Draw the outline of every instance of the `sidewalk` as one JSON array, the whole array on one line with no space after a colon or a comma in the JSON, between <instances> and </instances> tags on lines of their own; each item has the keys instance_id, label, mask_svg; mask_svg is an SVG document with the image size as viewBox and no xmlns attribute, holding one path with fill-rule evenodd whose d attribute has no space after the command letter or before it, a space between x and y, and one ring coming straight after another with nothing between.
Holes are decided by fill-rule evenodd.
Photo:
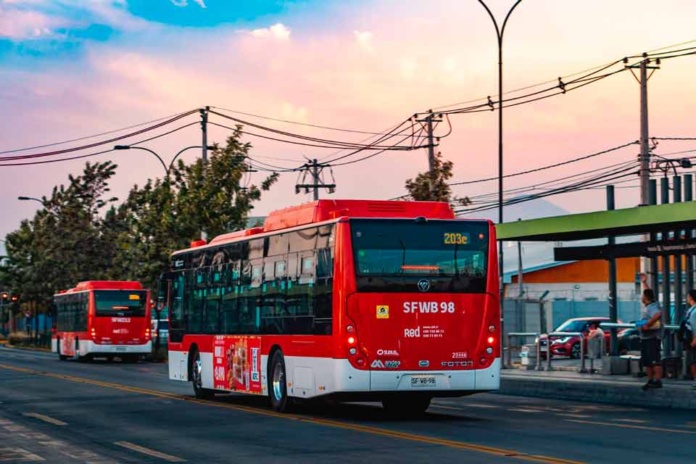
<instances>
[{"instance_id":1,"label":"sidewalk","mask_svg":"<svg viewBox=\"0 0 696 464\"><path fill-rule=\"evenodd\" d=\"M629 375L611 375L580 373L575 369L554 366L554 370L550 372L512 368L502 370L501 387L499 393L509 395L549 398L654 408L671 408L696 410L696 390L691 387L694 381L673 379L663 379L663 388L644 391L640 387L648 380L644 377L640 378Z\"/></svg>"}]
</instances>

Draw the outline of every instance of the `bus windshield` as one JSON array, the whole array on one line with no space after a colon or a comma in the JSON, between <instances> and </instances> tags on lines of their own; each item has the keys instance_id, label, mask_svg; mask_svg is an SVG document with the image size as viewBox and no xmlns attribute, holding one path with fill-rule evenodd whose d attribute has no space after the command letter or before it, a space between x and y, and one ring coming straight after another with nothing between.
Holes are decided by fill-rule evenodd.
<instances>
[{"instance_id":1,"label":"bus windshield","mask_svg":"<svg viewBox=\"0 0 696 464\"><path fill-rule=\"evenodd\" d=\"M146 291L132 290L100 290L94 292L95 297L96 315L100 316L141 317L145 316L146 295Z\"/></svg>"},{"instance_id":2,"label":"bus windshield","mask_svg":"<svg viewBox=\"0 0 696 464\"><path fill-rule=\"evenodd\" d=\"M413 220L351 220L351 232L354 252L356 272L359 283L387 281L391 285L399 280L428 279L434 282L450 282L455 278L459 283L458 290L480 292L485 288L488 247L488 224L483 222L449 221L437 221L417 222Z\"/></svg>"}]
</instances>

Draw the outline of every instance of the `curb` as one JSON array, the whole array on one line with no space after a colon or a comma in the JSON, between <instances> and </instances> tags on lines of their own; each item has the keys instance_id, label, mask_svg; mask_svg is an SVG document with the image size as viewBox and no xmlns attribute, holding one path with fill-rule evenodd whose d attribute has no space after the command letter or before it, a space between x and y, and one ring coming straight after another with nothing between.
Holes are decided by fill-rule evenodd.
<instances>
[{"instance_id":1,"label":"curb","mask_svg":"<svg viewBox=\"0 0 696 464\"><path fill-rule=\"evenodd\" d=\"M531 377L511 376L502 376L499 394L517 396L545 398L630 406L654 409L677 409L696 410L696 391L691 388L689 384L674 384L669 381L664 381L664 388L657 390L642 391L640 382L614 382L602 379L577 379L541 377L535 378Z\"/></svg>"},{"instance_id":2,"label":"curb","mask_svg":"<svg viewBox=\"0 0 696 464\"><path fill-rule=\"evenodd\" d=\"M2 343L0 341L0 344L3 344L6 348L24 350L28 351L51 352L51 348L45 348L26 346L17 345L13 345L8 342Z\"/></svg>"}]
</instances>

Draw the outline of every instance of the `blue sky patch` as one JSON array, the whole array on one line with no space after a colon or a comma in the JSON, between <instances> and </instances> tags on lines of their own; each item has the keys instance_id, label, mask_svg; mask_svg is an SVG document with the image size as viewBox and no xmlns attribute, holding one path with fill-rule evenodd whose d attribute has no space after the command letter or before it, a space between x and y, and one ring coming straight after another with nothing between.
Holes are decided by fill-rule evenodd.
<instances>
[{"instance_id":1,"label":"blue sky patch","mask_svg":"<svg viewBox=\"0 0 696 464\"><path fill-rule=\"evenodd\" d=\"M283 14L292 5L309 3L307 1L273 0L204 0L206 8L202 8L193 0L161 0L157 1L147 0L132 0L128 3L131 14L150 21L183 27L213 27L224 24L253 23L256 19ZM178 6L173 3L186 4L186 6Z\"/></svg>"}]
</instances>

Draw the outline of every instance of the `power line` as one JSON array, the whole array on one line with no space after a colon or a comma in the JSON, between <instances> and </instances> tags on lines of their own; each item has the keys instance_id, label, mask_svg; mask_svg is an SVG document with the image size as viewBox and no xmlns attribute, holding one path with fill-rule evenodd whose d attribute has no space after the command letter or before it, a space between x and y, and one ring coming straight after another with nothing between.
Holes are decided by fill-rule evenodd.
<instances>
[{"instance_id":1,"label":"power line","mask_svg":"<svg viewBox=\"0 0 696 464\"><path fill-rule=\"evenodd\" d=\"M165 126L190 115L196 112L196 110L187 113L183 113L167 120L147 127L131 133L81 146L63 149L50 152L13 156L0 157L0 162L39 158L52 156L79 151L113 143L122 140L146 133Z\"/></svg>"},{"instance_id":2,"label":"power line","mask_svg":"<svg viewBox=\"0 0 696 464\"><path fill-rule=\"evenodd\" d=\"M365 134L376 135L381 135L381 133L367 131L339 128L314 124L275 118L271 117L263 116L245 112L214 106L210 107L231 113L254 117L261 119L309 127L331 130L349 133Z\"/></svg>"},{"instance_id":3,"label":"power line","mask_svg":"<svg viewBox=\"0 0 696 464\"><path fill-rule=\"evenodd\" d=\"M502 176L505 178L509 178L549 169L574 163L609 153L638 143L637 141L627 143L611 148L573 159L536 168ZM449 186L462 185L466 185L497 180L498 176L468 181L450 183Z\"/></svg>"},{"instance_id":4,"label":"power line","mask_svg":"<svg viewBox=\"0 0 696 464\"><path fill-rule=\"evenodd\" d=\"M0 151L0 154L5 154L26 151L60 145L88 139L95 138L131 129L145 125L154 123L173 118L185 113L178 113L176 114L141 123L128 126L120 129L116 129L92 135L86 136L64 141L29 147Z\"/></svg>"},{"instance_id":5,"label":"power line","mask_svg":"<svg viewBox=\"0 0 696 464\"><path fill-rule=\"evenodd\" d=\"M48 160L27 162L23 163L6 163L0 157L0 167L18 166L37 165L68 161L96 156L114 151L112 147L110 149L87 154L63 158ZM166 136L183 129L198 124L198 122L193 122L158 135L132 143L133 146L137 145L159 138Z\"/></svg>"}]
</instances>

